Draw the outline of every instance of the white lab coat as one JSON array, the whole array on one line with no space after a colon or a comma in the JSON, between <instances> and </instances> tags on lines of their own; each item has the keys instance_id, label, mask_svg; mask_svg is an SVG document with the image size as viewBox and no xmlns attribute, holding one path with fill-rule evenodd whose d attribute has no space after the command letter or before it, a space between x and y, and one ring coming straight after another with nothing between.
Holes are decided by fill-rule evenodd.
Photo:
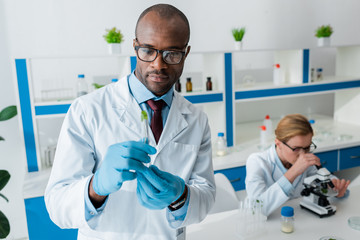
<instances>
[{"instance_id":1,"label":"white lab coat","mask_svg":"<svg viewBox=\"0 0 360 240\"><path fill-rule=\"evenodd\" d=\"M245 179L247 196L252 199L258 199L263 201L263 213L267 216L269 215L288 200L294 198L300 197L300 194L304 186L303 187L304 178L316 174L317 170L315 166L311 166L301 175L296 178L292 184L294 188L292 192L287 196L279 184L279 181L284 181L283 174L280 169L276 164L275 159L276 155L275 144L267 150L259 153L254 153L249 156L246 163L246 181Z\"/></svg>"},{"instance_id":2,"label":"white lab coat","mask_svg":"<svg viewBox=\"0 0 360 240\"><path fill-rule=\"evenodd\" d=\"M127 76L115 83L108 85L92 93L76 99L69 109L64 121L59 138L52 171L45 195L46 206L52 221L62 228L79 228L78 239L178 239L180 231L171 227L166 216L166 209L160 210L150 210L139 204L136 194L136 180L124 182L120 190L109 195L105 208L100 214L95 216L88 221L85 220L84 194L89 179L98 168L103 160L108 147L113 144L133 140L139 140L145 135L140 116L141 109L129 91ZM186 216L179 228L198 222L205 218L214 203L215 189L211 152L211 139L207 116L186 100L175 91L173 100L165 126L157 147L151 129L148 133L150 145L156 146L157 154L151 156L151 163L164 170L183 178L190 190L190 199Z\"/></svg>"}]
</instances>

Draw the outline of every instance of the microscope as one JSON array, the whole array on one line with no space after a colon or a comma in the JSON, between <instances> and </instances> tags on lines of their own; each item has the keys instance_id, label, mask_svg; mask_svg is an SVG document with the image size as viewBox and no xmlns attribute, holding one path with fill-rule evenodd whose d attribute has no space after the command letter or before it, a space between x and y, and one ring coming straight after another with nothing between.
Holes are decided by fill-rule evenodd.
<instances>
[{"instance_id":1,"label":"microscope","mask_svg":"<svg viewBox=\"0 0 360 240\"><path fill-rule=\"evenodd\" d=\"M301 193L303 197L300 203L301 208L308 210L318 215L320 218L333 215L336 211L336 206L331 205L328 200L328 197L332 197L337 196L338 192L332 188L335 188L330 178L330 172L325 168L320 168L315 175L305 178L303 183L304 187Z\"/></svg>"}]
</instances>

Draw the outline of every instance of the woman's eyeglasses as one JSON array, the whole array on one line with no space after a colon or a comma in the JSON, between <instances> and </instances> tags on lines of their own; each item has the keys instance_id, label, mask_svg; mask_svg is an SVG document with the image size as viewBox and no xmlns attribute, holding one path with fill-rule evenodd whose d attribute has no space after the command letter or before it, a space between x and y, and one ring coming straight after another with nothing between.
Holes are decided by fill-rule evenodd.
<instances>
[{"instance_id":1,"label":"woman's eyeglasses","mask_svg":"<svg viewBox=\"0 0 360 240\"><path fill-rule=\"evenodd\" d=\"M304 152L308 153L312 153L317 147L312 141L311 144L307 147L298 147L294 148L288 145L287 143L283 142L281 142L285 145L292 150L292 151L297 153L300 152L301 149L305 151Z\"/></svg>"}]
</instances>

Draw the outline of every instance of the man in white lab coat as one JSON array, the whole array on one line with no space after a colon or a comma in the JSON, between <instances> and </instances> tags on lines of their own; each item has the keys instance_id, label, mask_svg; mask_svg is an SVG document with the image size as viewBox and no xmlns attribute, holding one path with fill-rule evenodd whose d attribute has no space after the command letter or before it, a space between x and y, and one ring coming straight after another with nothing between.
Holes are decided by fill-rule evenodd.
<instances>
[{"instance_id":1,"label":"man in white lab coat","mask_svg":"<svg viewBox=\"0 0 360 240\"><path fill-rule=\"evenodd\" d=\"M79 228L78 239L185 239L185 226L203 220L214 203L215 191L211 153L211 139L207 116L173 90L173 85L181 76L185 60L190 50L188 44L190 33L189 23L184 14L173 6L165 4L159 4L146 9L140 16L137 22L133 44L137 57L137 65L134 72L116 82L75 100L65 118L59 138L54 164L45 195L46 206L52 220L61 228ZM149 117L147 124L160 117L158 110L152 110L147 100L163 101L160 119L162 131L152 131L141 122L141 111L146 111Z\"/></svg>"}]
</instances>

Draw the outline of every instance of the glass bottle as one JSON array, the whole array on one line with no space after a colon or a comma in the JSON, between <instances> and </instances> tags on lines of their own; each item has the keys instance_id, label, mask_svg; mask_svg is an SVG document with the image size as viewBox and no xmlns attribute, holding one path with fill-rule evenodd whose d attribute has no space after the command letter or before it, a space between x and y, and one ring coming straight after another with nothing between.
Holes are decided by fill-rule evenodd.
<instances>
[{"instance_id":1,"label":"glass bottle","mask_svg":"<svg viewBox=\"0 0 360 240\"><path fill-rule=\"evenodd\" d=\"M206 88L207 91L211 91L212 89L212 84L211 77L207 77Z\"/></svg>"},{"instance_id":2,"label":"glass bottle","mask_svg":"<svg viewBox=\"0 0 360 240\"><path fill-rule=\"evenodd\" d=\"M189 77L187 78L186 87L186 92L192 92L192 85L191 78Z\"/></svg>"},{"instance_id":3,"label":"glass bottle","mask_svg":"<svg viewBox=\"0 0 360 240\"><path fill-rule=\"evenodd\" d=\"M76 89L77 93L77 97L79 97L83 95L86 95L88 92L88 85L86 81L85 76L84 74L78 74L77 85L76 83L77 88Z\"/></svg>"},{"instance_id":4,"label":"glass bottle","mask_svg":"<svg viewBox=\"0 0 360 240\"><path fill-rule=\"evenodd\" d=\"M178 79L175 84L175 89L177 92L181 92L181 86L180 79Z\"/></svg>"},{"instance_id":5,"label":"glass bottle","mask_svg":"<svg viewBox=\"0 0 360 240\"><path fill-rule=\"evenodd\" d=\"M288 206L284 206L281 210L281 231L285 233L292 233L294 230L294 210L292 207Z\"/></svg>"},{"instance_id":6,"label":"glass bottle","mask_svg":"<svg viewBox=\"0 0 360 240\"><path fill-rule=\"evenodd\" d=\"M321 68L317 68L317 81L319 81L323 80L323 73L322 75L323 69Z\"/></svg>"},{"instance_id":7,"label":"glass bottle","mask_svg":"<svg viewBox=\"0 0 360 240\"><path fill-rule=\"evenodd\" d=\"M217 139L215 143L216 144L215 147L216 155L219 156L223 156L227 154L227 143L223 132L219 132L218 135Z\"/></svg>"},{"instance_id":8,"label":"glass bottle","mask_svg":"<svg viewBox=\"0 0 360 240\"><path fill-rule=\"evenodd\" d=\"M311 68L311 75L310 82L315 82L315 69L313 68Z\"/></svg>"}]
</instances>

